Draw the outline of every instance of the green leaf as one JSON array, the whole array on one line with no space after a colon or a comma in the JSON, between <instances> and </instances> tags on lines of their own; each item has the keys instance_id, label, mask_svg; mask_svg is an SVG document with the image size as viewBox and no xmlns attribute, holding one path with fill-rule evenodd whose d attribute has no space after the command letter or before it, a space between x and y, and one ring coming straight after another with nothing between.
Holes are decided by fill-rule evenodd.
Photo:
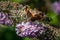
<instances>
[{"instance_id":1,"label":"green leaf","mask_svg":"<svg viewBox=\"0 0 60 40\"><path fill-rule=\"evenodd\" d=\"M57 15L52 11L50 10L47 15L48 15L48 17L52 19L49 23L52 25L60 26L60 21L59 23L58 15Z\"/></svg>"},{"instance_id":2,"label":"green leaf","mask_svg":"<svg viewBox=\"0 0 60 40\"><path fill-rule=\"evenodd\" d=\"M18 3L20 2L21 3L28 2L30 0L8 0L10 1Z\"/></svg>"},{"instance_id":3,"label":"green leaf","mask_svg":"<svg viewBox=\"0 0 60 40\"><path fill-rule=\"evenodd\" d=\"M30 38L26 37L26 38L23 39L25 40L32 40L32 38Z\"/></svg>"}]
</instances>

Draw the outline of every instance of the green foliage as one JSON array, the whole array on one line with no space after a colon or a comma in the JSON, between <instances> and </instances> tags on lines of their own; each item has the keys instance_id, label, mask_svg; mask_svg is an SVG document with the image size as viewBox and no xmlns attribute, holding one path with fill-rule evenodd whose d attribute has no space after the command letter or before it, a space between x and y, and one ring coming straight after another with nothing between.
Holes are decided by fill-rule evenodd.
<instances>
[{"instance_id":1,"label":"green foliage","mask_svg":"<svg viewBox=\"0 0 60 40\"><path fill-rule=\"evenodd\" d=\"M40 40L36 38L31 38L25 37L24 40Z\"/></svg>"},{"instance_id":2,"label":"green foliage","mask_svg":"<svg viewBox=\"0 0 60 40\"><path fill-rule=\"evenodd\" d=\"M60 35L59 35L56 40L60 40Z\"/></svg>"},{"instance_id":3,"label":"green foliage","mask_svg":"<svg viewBox=\"0 0 60 40\"><path fill-rule=\"evenodd\" d=\"M30 1L28 0L0 0L1 1L9 1L19 3L19 2L22 3Z\"/></svg>"},{"instance_id":4,"label":"green foliage","mask_svg":"<svg viewBox=\"0 0 60 40\"><path fill-rule=\"evenodd\" d=\"M20 0L11 0L9 1L16 2L20 2Z\"/></svg>"},{"instance_id":5,"label":"green foliage","mask_svg":"<svg viewBox=\"0 0 60 40\"><path fill-rule=\"evenodd\" d=\"M23 39L25 40L33 40L31 39L26 37L26 38Z\"/></svg>"},{"instance_id":6,"label":"green foliage","mask_svg":"<svg viewBox=\"0 0 60 40\"><path fill-rule=\"evenodd\" d=\"M28 1L30 0L8 0L10 1L18 3L23 3Z\"/></svg>"},{"instance_id":7,"label":"green foliage","mask_svg":"<svg viewBox=\"0 0 60 40\"><path fill-rule=\"evenodd\" d=\"M53 19L50 21L51 26L52 25L54 25L58 27L60 26L60 22L58 16L59 15L56 15L53 11L49 10L48 14L47 14L49 18Z\"/></svg>"}]
</instances>

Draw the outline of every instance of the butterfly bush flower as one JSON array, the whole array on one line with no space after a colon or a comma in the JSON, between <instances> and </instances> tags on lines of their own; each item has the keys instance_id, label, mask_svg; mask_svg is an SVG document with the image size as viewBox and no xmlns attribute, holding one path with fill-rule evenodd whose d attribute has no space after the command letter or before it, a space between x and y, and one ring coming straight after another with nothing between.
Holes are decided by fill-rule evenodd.
<instances>
[{"instance_id":1,"label":"butterfly bush flower","mask_svg":"<svg viewBox=\"0 0 60 40\"><path fill-rule=\"evenodd\" d=\"M8 15L2 12L0 12L0 24L11 25L12 23L10 19L9 20Z\"/></svg>"},{"instance_id":2,"label":"butterfly bush flower","mask_svg":"<svg viewBox=\"0 0 60 40\"><path fill-rule=\"evenodd\" d=\"M60 14L60 2L54 2L52 5L52 9L56 14Z\"/></svg>"},{"instance_id":3,"label":"butterfly bush flower","mask_svg":"<svg viewBox=\"0 0 60 40\"><path fill-rule=\"evenodd\" d=\"M35 37L39 36L45 32L46 31L44 27L41 27L43 26L33 22L25 22L27 23L21 22L23 23L17 24L16 29L16 33L18 36L25 37Z\"/></svg>"},{"instance_id":4,"label":"butterfly bush flower","mask_svg":"<svg viewBox=\"0 0 60 40\"><path fill-rule=\"evenodd\" d=\"M42 24L39 24L35 22L24 22L20 23L16 25L16 29L14 30L16 30L16 34L21 37L25 37L34 38L39 38L41 40L55 40L55 34L53 34L53 31L49 30L51 29L47 27Z\"/></svg>"},{"instance_id":5,"label":"butterfly bush flower","mask_svg":"<svg viewBox=\"0 0 60 40\"><path fill-rule=\"evenodd\" d=\"M0 12L0 23L3 24L4 22L4 18L5 20L6 15Z\"/></svg>"}]
</instances>

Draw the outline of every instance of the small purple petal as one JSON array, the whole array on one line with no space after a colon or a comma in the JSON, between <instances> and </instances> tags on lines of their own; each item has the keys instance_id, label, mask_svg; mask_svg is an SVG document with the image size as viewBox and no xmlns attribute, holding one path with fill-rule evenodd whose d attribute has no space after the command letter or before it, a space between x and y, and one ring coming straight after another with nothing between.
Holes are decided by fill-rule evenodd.
<instances>
[{"instance_id":1,"label":"small purple petal","mask_svg":"<svg viewBox=\"0 0 60 40\"><path fill-rule=\"evenodd\" d=\"M9 19L5 19L5 24L7 25L11 25L12 23Z\"/></svg>"}]
</instances>

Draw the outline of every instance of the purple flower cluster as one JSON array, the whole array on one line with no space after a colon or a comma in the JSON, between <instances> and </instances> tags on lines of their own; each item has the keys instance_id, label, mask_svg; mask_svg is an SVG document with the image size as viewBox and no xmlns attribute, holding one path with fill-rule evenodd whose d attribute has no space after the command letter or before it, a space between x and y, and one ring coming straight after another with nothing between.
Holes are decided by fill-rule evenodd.
<instances>
[{"instance_id":1,"label":"purple flower cluster","mask_svg":"<svg viewBox=\"0 0 60 40\"><path fill-rule=\"evenodd\" d=\"M57 14L59 14L60 12L60 2L54 2L52 5L52 10Z\"/></svg>"},{"instance_id":2,"label":"purple flower cluster","mask_svg":"<svg viewBox=\"0 0 60 40\"><path fill-rule=\"evenodd\" d=\"M8 18L8 14L4 13L5 12L0 12L0 24L11 25L12 23L10 19Z\"/></svg>"},{"instance_id":3,"label":"purple flower cluster","mask_svg":"<svg viewBox=\"0 0 60 40\"><path fill-rule=\"evenodd\" d=\"M23 23L17 24L16 29L16 33L18 36L25 37L36 37L41 35L46 31L45 27L41 27L43 26L33 22L25 22L27 23L21 22Z\"/></svg>"}]
</instances>

